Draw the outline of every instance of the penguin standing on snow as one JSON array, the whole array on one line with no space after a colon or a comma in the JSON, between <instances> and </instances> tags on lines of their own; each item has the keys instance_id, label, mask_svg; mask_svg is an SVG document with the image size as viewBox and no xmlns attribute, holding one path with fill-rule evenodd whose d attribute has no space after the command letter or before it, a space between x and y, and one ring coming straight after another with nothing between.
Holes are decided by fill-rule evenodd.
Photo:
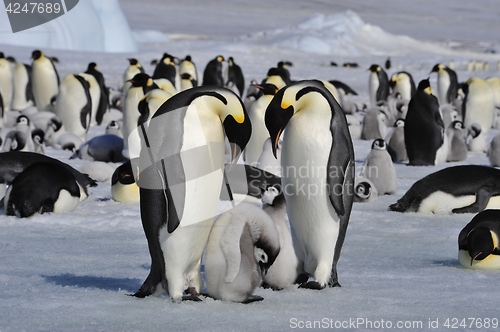
<instances>
[{"instance_id":1,"label":"penguin standing on snow","mask_svg":"<svg viewBox=\"0 0 500 332\"><path fill-rule=\"evenodd\" d=\"M467 159L468 149L464 138L463 127L462 122L458 121L453 121L450 125L446 132L450 146L448 153L447 161L452 162L463 161Z\"/></svg>"},{"instance_id":2,"label":"penguin standing on snow","mask_svg":"<svg viewBox=\"0 0 500 332\"><path fill-rule=\"evenodd\" d=\"M0 52L0 91L2 95L4 112L11 110L11 105L14 91L13 84L13 75L10 62L6 59L3 52Z\"/></svg>"},{"instance_id":3,"label":"penguin standing on snow","mask_svg":"<svg viewBox=\"0 0 500 332\"><path fill-rule=\"evenodd\" d=\"M282 179L288 214L294 240L294 248L299 261L297 281L302 287L316 289L339 286L336 267L344 240L353 202L354 168L354 151L345 116L341 108L324 84L318 81L299 81L278 91L266 110L265 121L273 143L274 153L283 130L282 161ZM305 177L286 170L308 169L311 176ZM310 196L299 188L318 189ZM307 282L310 275L314 277L314 281Z\"/></svg>"},{"instance_id":4,"label":"penguin standing on snow","mask_svg":"<svg viewBox=\"0 0 500 332\"><path fill-rule=\"evenodd\" d=\"M396 193L397 183L397 175L391 158L386 148L386 142L382 139L376 139L372 144L371 150L366 159L360 174L360 176L364 177L372 181L376 188L379 195L392 195Z\"/></svg>"},{"instance_id":5,"label":"penguin standing on snow","mask_svg":"<svg viewBox=\"0 0 500 332\"><path fill-rule=\"evenodd\" d=\"M439 111L439 104L437 99L432 93L430 88L429 79L420 81L417 91L410 101L404 127L404 137L406 149L409 160L409 165L436 165L444 152L446 150L445 159L447 154L447 149L445 149L444 130L444 124Z\"/></svg>"},{"instance_id":6,"label":"penguin standing on snow","mask_svg":"<svg viewBox=\"0 0 500 332\"><path fill-rule=\"evenodd\" d=\"M52 60L44 55L43 51L35 50L32 54L32 88L36 107L37 107L39 111L49 111L54 112L52 102L57 96L59 92L59 76Z\"/></svg>"},{"instance_id":7,"label":"penguin standing on snow","mask_svg":"<svg viewBox=\"0 0 500 332\"><path fill-rule=\"evenodd\" d=\"M486 270L487 269L500 269L500 210L486 210L477 214L461 231L458 238L458 245L459 251L458 258L461 265L466 268Z\"/></svg>"},{"instance_id":8,"label":"penguin standing on snow","mask_svg":"<svg viewBox=\"0 0 500 332\"><path fill-rule=\"evenodd\" d=\"M489 159L491 166L496 167L500 167L500 134L495 136L492 140L490 144L490 146L487 152L487 155Z\"/></svg>"},{"instance_id":9,"label":"penguin standing on snow","mask_svg":"<svg viewBox=\"0 0 500 332\"><path fill-rule=\"evenodd\" d=\"M13 85L14 89L12 102L11 107L12 110L18 110L20 111L34 105L34 99L32 90L31 73L32 70L30 65L25 64L20 62L15 65L13 72Z\"/></svg>"},{"instance_id":10,"label":"penguin standing on snow","mask_svg":"<svg viewBox=\"0 0 500 332\"><path fill-rule=\"evenodd\" d=\"M271 217L255 205L243 202L235 207L221 214L213 225L207 245L205 264L205 274L207 282L207 294L216 299L247 303L264 300L263 298L252 294L255 289L261 284L262 278L273 264L280 250L279 234Z\"/></svg>"},{"instance_id":11,"label":"penguin standing on snow","mask_svg":"<svg viewBox=\"0 0 500 332\"><path fill-rule=\"evenodd\" d=\"M8 215L17 216L22 218L29 217L37 213L56 212L54 213L74 211L80 200L80 190L73 174L60 164L48 162L38 162L29 166L13 180L5 195L5 213Z\"/></svg>"},{"instance_id":12,"label":"penguin standing on snow","mask_svg":"<svg viewBox=\"0 0 500 332\"><path fill-rule=\"evenodd\" d=\"M223 74L222 69L222 62L224 61L224 57L219 55L208 63L205 68L203 76L203 85L206 86L212 85L221 87L224 86Z\"/></svg>"},{"instance_id":13,"label":"penguin standing on snow","mask_svg":"<svg viewBox=\"0 0 500 332\"><path fill-rule=\"evenodd\" d=\"M361 139L366 140L371 140L380 138L384 138L386 136L387 126L388 121L386 113L379 107L376 107L369 109L363 118L361 133Z\"/></svg>"},{"instance_id":14,"label":"penguin standing on snow","mask_svg":"<svg viewBox=\"0 0 500 332\"><path fill-rule=\"evenodd\" d=\"M402 99L410 100L413 95L414 95L416 91L416 87L413 79L410 73L404 71L400 71L392 75L391 78L390 85L392 89L393 93L399 93Z\"/></svg>"},{"instance_id":15,"label":"penguin standing on snow","mask_svg":"<svg viewBox=\"0 0 500 332\"><path fill-rule=\"evenodd\" d=\"M60 87L60 92L57 98L55 106L56 115L60 118L64 127L67 132L77 135L84 142L86 139L87 132L90 126L92 106L92 99L90 93L90 84L83 76L76 74L68 74L63 80Z\"/></svg>"},{"instance_id":16,"label":"penguin standing on snow","mask_svg":"<svg viewBox=\"0 0 500 332\"><path fill-rule=\"evenodd\" d=\"M92 75L96 80L99 86L100 92L100 96L98 104L97 111L93 117L96 121L97 125L101 125L103 117L109 107L109 91L106 86L103 74L98 70L96 63L91 62L88 67L85 73Z\"/></svg>"},{"instance_id":17,"label":"penguin standing on snow","mask_svg":"<svg viewBox=\"0 0 500 332\"><path fill-rule=\"evenodd\" d=\"M157 79L164 78L170 81L177 90L177 80L181 81L180 80L179 76L175 62L175 57L167 53L164 53L162 59L157 63L156 67L152 76L153 79Z\"/></svg>"},{"instance_id":18,"label":"penguin standing on snow","mask_svg":"<svg viewBox=\"0 0 500 332\"><path fill-rule=\"evenodd\" d=\"M244 90L245 84L244 76L242 72L241 67L235 63L233 57L229 57L228 60L228 66L226 70L227 75L226 73L227 78L226 82L226 87L228 86L229 82L233 82L234 85L236 85L240 97L243 97Z\"/></svg>"},{"instance_id":19,"label":"penguin standing on snow","mask_svg":"<svg viewBox=\"0 0 500 332\"><path fill-rule=\"evenodd\" d=\"M262 209L271 217L275 224L279 234L280 251L276 259L268 271L263 277L263 286L278 290L284 289L292 285L295 281L297 274L296 270L298 262L293 246L292 236L286 218L286 202L280 185L269 185L266 189L262 189L263 193L261 199L263 205Z\"/></svg>"},{"instance_id":20,"label":"penguin standing on snow","mask_svg":"<svg viewBox=\"0 0 500 332\"><path fill-rule=\"evenodd\" d=\"M387 150L389 153L393 162L403 162L408 160L405 144L404 137L404 129L405 119L398 119L395 123L392 131L386 138L387 146Z\"/></svg>"},{"instance_id":21,"label":"penguin standing on snow","mask_svg":"<svg viewBox=\"0 0 500 332\"><path fill-rule=\"evenodd\" d=\"M139 298L167 291L172 300L179 301L185 299L197 300L196 294L200 292L203 285L203 280L200 272L202 255L215 216L222 185L225 154L225 133L232 147L232 161L236 160L248 141L251 133L251 125L241 100L231 90L213 86L193 88L179 93L166 101L153 116L147 127L140 125L142 147L138 158L133 160L132 168L140 189L141 218L148 242L152 261L150 274L141 287L134 295ZM187 288L190 295L182 296Z\"/></svg>"},{"instance_id":22,"label":"penguin standing on snow","mask_svg":"<svg viewBox=\"0 0 500 332\"><path fill-rule=\"evenodd\" d=\"M373 64L368 70L370 71L369 84L369 94L370 102L371 106L376 106L378 101L386 101L390 91L389 81L388 77L386 73L379 65Z\"/></svg>"},{"instance_id":23,"label":"penguin standing on snow","mask_svg":"<svg viewBox=\"0 0 500 332\"><path fill-rule=\"evenodd\" d=\"M126 94L131 84L129 81L130 80L136 75L140 73L144 73L145 72L142 66L138 60L134 58L130 58L126 60L130 61L129 62L129 66L126 69L119 83L118 89L123 92L121 93L124 95Z\"/></svg>"},{"instance_id":24,"label":"penguin standing on snow","mask_svg":"<svg viewBox=\"0 0 500 332\"><path fill-rule=\"evenodd\" d=\"M442 64L436 64L432 69L431 73L437 73L438 77L437 88L437 97L440 105L451 103L457 98L458 86L458 81L457 76L455 71L446 66Z\"/></svg>"}]
</instances>

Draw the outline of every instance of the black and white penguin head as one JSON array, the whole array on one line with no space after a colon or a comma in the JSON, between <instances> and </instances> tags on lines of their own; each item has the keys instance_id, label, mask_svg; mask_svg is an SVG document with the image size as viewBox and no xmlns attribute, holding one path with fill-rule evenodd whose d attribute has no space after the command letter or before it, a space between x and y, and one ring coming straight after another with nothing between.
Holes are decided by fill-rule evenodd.
<instances>
[{"instance_id":1,"label":"black and white penguin head","mask_svg":"<svg viewBox=\"0 0 500 332\"><path fill-rule=\"evenodd\" d=\"M90 62L92 63L89 63L87 70L88 71L98 71L98 68L96 63L94 62Z\"/></svg>"},{"instance_id":2,"label":"black and white penguin head","mask_svg":"<svg viewBox=\"0 0 500 332\"><path fill-rule=\"evenodd\" d=\"M276 86L276 85L269 83L264 83L260 85L256 84L255 85L256 87L261 90L264 95L275 95L279 89Z\"/></svg>"},{"instance_id":3,"label":"black and white penguin head","mask_svg":"<svg viewBox=\"0 0 500 332\"><path fill-rule=\"evenodd\" d=\"M37 60L44 56L43 52L39 50L36 50L32 52L32 57L30 57L34 60Z\"/></svg>"},{"instance_id":4,"label":"black and white penguin head","mask_svg":"<svg viewBox=\"0 0 500 332\"><path fill-rule=\"evenodd\" d=\"M429 78L421 81L420 82L417 89L418 91L422 91L430 95L433 95L430 85Z\"/></svg>"},{"instance_id":5,"label":"black and white penguin head","mask_svg":"<svg viewBox=\"0 0 500 332\"><path fill-rule=\"evenodd\" d=\"M220 55L216 57L216 60L220 63L224 62L225 60L223 56L221 55Z\"/></svg>"},{"instance_id":6,"label":"black and white penguin head","mask_svg":"<svg viewBox=\"0 0 500 332\"><path fill-rule=\"evenodd\" d=\"M453 121L451 124L451 126L453 129L462 130L463 128L463 123L460 121Z\"/></svg>"},{"instance_id":7,"label":"black and white penguin head","mask_svg":"<svg viewBox=\"0 0 500 332\"><path fill-rule=\"evenodd\" d=\"M480 124L478 123L472 123L468 130L468 136L470 136L473 138L474 138L478 137L481 133L482 129Z\"/></svg>"},{"instance_id":8,"label":"black and white penguin head","mask_svg":"<svg viewBox=\"0 0 500 332\"><path fill-rule=\"evenodd\" d=\"M439 63L437 64L432 68L431 73L435 72L438 73L441 71L445 70L446 66L443 64Z\"/></svg>"},{"instance_id":9,"label":"black and white penguin head","mask_svg":"<svg viewBox=\"0 0 500 332\"><path fill-rule=\"evenodd\" d=\"M47 132L49 128L55 132L59 131L62 127L62 122L60 118L56 116L53 116L48 122L46 132Z\"/></svg>"},{"instance_id":10,"label":"black and white penguin head","mask_svg":"<svg viewBox=\"0 0 500 332\"><path fill-rule=\"evenodd\" d=\"M116 169L112 176L111 182L113 186L114 185L118 183L120 183L124 185L130 185L136 182L135 181L135 180L130 160L129 160L123 164Z\"/></svg>"},{"instance_id":11,"label":"black and white penguin head","mask_svg":"<svg viewBox=\"0 0 500 332\"><path fill-rule=\"evenodd\" d=\"M404 127L405 123L405 120L400 118L399 120L398 118L395 122L394 127L402 127L400 128Z\"/></svg>"},{"instance_id":12,"label":"black and white penguin head","mask_svg":"<svg viewBox=\"0 0 500 332\"><path fill-rule=\"evenodd\" d=\"M382 69L379 65L375 64L372 64L368 70L373 73L377 73L381 71Z\"/></svg>"},{"instance_id":13,"label":"black and white penguin head","mask_svg":"<svg viewBox=\"0 0 500 332\"><path fill-rule=\"evenodd\" d=\"M134 66L138 66L136 65L140 66L140 64L137 59L133 58L128 58L130 59L126 59L128 60L130 65Z\"/></svg>"},{"instance_id":14,"label":"black and white penguin head","mask_svg":"<svg viewBox=\"0 0 500 332\"><path fill-rule=\"evenodd\" d=\"M384 140L382 139L376 139L372 144L371 150L386 150L386 144Z\"/></svg>"},{"instance_id":15,"label":"black and white penguin head","mask_svg":"<svg viewBox=\"0 0 500 332\"><path fill-rule=\"evenodd\" d=\"M484 227L477 227L472 230L467 236L467 247L469 254L471 258L471 266L474 261L482 260L488 257L495 249L494 241L491 232L488 228Z\"/></svg>"},{"instance_id":16,"label":"black and white penguin head","mask_svg":"<svg viewBox=\"0 0 500 332\"><path fill-rule=\"evenodd\" d=\"M276 184L276 185L269 186L265 186L265 188L261 188L262 195L261 198L262 203L267 205L274 206L278 205L284 202L285 201L284 196L284 195L281 189L281 185Z\"/></svg>"},{"instance_id":17,"label":"black and white penguin head","mask_svg":"<svg viewBox=\"0 0 500 332\"><path fill-rule=\"evenodd\" d=\"M120 125L118 121L113 120L107 125L106 130L119 130L121 129Z\"/></svg>"},{"instance_id":18,"label":"black and white penguin head","mask_svg":"<svg viewBox=\"0 0 500 332\"><path fill-rule=\"evenodd\" d=\"M45 132L42 130L38 128L32 131L32 138L35 144L40 144L44 143Z\"/></svg>"},{"instance_id":19,"label":"black and white penguin head","mask_svg":"<svg viewBox=\"0 0 500 332\"><path fill-rule=\"evenodd\" d=\"M371 184L365 181L363 181L356 185L355 190L355 195L361 199L368 199L370 196L372 192L372 188Z\"/></svg>"},{"instance_id":20,"label":"black and white penguin head","mask_svg":"<svg viewBox=\"0 0 500 332\"><path fill-rule=\"evenodd\" d=\"M30 125L30 121L28 117L24 115L20 115L17 119L16 122L17 124L29 126Z\"/></svg>"},{"instance_id":21,"label":"black and white penguin head","mask_svg":"<svg viewBox=\"0 0 500 332\"><path fill-rule=\"evenodd\" d=\"M276 259L279 253L280 249L279 243L279 239L275 239L269 236L264 232L255 244L254 242L254 254L256 261L258 264L262 275L266 275L269 269ZM278 243L275 243L275 240L278 240Z\"/></svg>"},{"instance_id":22,"label":"black and white penguin head","mask_svg":"<svg viewBox=\"0 0 500 332\"><path fill-rule=\"evenodd\" d=\"M174 65L175 67L175 63L177 59L176 57L171 55L167 53L164 53L162 58L161 61L165 64L170 65Z\"/></svg>"},{"instance_id":23,"label":"black and white penguin head","mask_svg":"<svg viewBox=\"0 0 500 332\"><path fill-rule=\"evenodd\" d=\"M155 84L153 80L148 74L142 73L137 73L133 78L127 81L131 83L133 87L151 87Z\"/></svg>"},{"instance_id":24,"label":"black and white penguin head","mask_svg":"<svg viewBox=\"0 0 500 332\"><path fill-rule=\"evenodd\" d=\"M293 64L289 61L280 61L279 63L278 61L277 67L280 68L284 68L293 66Z\"/></svg>"}]
</instances>

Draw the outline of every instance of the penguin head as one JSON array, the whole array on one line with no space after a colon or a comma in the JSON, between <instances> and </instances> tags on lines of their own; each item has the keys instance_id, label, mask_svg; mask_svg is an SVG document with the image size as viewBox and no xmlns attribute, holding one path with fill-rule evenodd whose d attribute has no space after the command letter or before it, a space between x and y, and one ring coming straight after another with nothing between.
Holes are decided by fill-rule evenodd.
<instances>
[{"instance_id":1,"label":"penguin head","mask_svg":"<svg viewBox=\"0 0 500 332\"><path fill-rule=\"evenodd\" d=\"M148 74L142 73L137 73L132 79L128 80L132 85L134 87L151 87L155 84L153 80Z\"/></svg>"},{"instance_id":2,"label":"penguin head","mask_svg":"<svg viewBox=\"0 0 500 332\"><path fill-rule=\"evenodd\" d=\"M462 130L463 128L463 123L460 121L453 121L451 124L451 126L453 129Z\"/></svg>"},{"instance_id":3,"label":"penguin head","mask_svg":"<svg viewBox=\"0 0 500 332\"><path fill-rule=\"evenodd\" d=\"M107 125L106 129L120 129L120 126L118 122L114 120L113 120Z\"/></svg>"},{"instance_id":4,"label":"penguin head","mask_svg":"<svg viewBox=\"0 0 500 332\"><path fill-rule=\"evenodd\" d=\"M440 64L437 64L432 68L431 73L435 72L438 73L446 68L445 67L444 65L439 63Z\"/></svg>"},{"instance_id":5,"label":"penguin head","mask_svg":"<svg viewBox=\"0 0 500 332\"><path fill-rule=\"evenodd\" d=\"M275 95L279 89L276 86L276 85L268 83L265 83L260 85L256 84L254 86L261 90L264 95Z\"/></svg>"},{"instance_id":6,"label":"penguin head","mask_svg":"<svg viewBox=\"0 0 500 332\"><path fill-rule=\"evenodd\" d=\"M187 55L183 61L187 61L192 62L192 57L189 55Z\"/></svg>"},{"instance_id":7,"label":"penguin head","mask_svg":"<svg viewBox=\"0 0 500 332\"><path fill-rule=\"evenodd\" d=\"M372 192L372 188L371 184L365 181L358 183L355 188L355 195L363 200L369 198Z\"/></svg>"},{"instance_id":8,"label":"penguin head","mask_svg":"<svg viewBox=\"0 0 500 332\"><path fill-rule=\"evenodd\" d=\"M36 50L32 52L32 56L31 59L36 60L37 60L44 56L43 52L39 50Z\"/></svg>"},{"instance_id":9,"label":"penguin head","mask_svg":"<svg viewBox=\"0 0 500 332\"><path fill-rule=\"evenodd\" d=\"M476 123L472 123L468 130L468 136L470 136L473 138L474 138L478 137L481 133L482 129L480 124Z\"/></svg>"},{"instance_id":10,"label":"penguin head","mask_svg":"<svg viewBox=\"0 0 500 332\"><path fill-rule=\"evenodd\" d=\"M92 63L89 63L87 70L87 72L92 71L98 71L98 68L96 63L94 62L90 62Z\"/></svg>"},{"instance_id":11,"label":"penguin head","mask_svg":"<svg viewBox=\"0 0 500 332\"><path fill-rule=\"evenodd\" d=\"M225 60L223 56L221 55L220 55L216 57L216 60L220 63L221 63Z\"/></svg>"},{"instance_id":12,"label":"penguin head","mask_svg":"<svg viewBox=\"0 0 500 332\"><path fill-rule=\"evenodd\" d=\"M378 65L376 64L372 64L368 70L373 73L377 73L383 69Z\"/></svg>"},{"instance_id":13,"label":"penguin head","mask_svg":"<svg viewBox=\"0 0 500 332\"><path fill-rule=\"evenodd\" d=\"M279 243L279 239L275 239L271 237L264 233L258 240L254 245L254 254L256 261L258 264L262 275L266 275L269 269L274 262L279 253L280 249Z\"/></svg>"},{"instance_id":14,"label":"penguin head","mask_svg":"<svg viewBox=\"0 0 500 332\"><path fill-rule=\"evenodd\" d=\"M139 67L140 65L137 59L133 58L129 58L126 60L128 60L130 65L134 66L138 65Z\"/></svg>"},{"instance_id":15,"label":"penguin head","mask_svg":"<svg viewBox=\"0 0 500 332\"><path fill-rule=\"evenodd\" d=\"M29 126L30 125L30 121L28 117L24 115L19 115L16 121L17 125L18 124Z\"/></svg>"},{"instance_id":16,"label":"penguin head","mask_svg":"<svg viewBox=\"0 0 500 332\"><path fill-rule=\"evenodd\" d=\"M467 236L467 247L469 254L471 258L471 266L475 260L482 260L489 256L495 249L495 245L491 231L485 227L477 227L472 230Z\"/></svg>"},{"instance_id":17,"label":"penguin head","mask_svg":"<svg viewBox=\"0 0 500 332\"><path fill-rule=\"evenodd\" d=\"M374 150L386 150L386 144L384 140L380 138L379 139L375 139L372 145L371 149Z\"/></svg>"},{"instance_id":18,"label":"penguin head","mask_svg":"<svg viewBox=\"0 0 500 332\"><path fill-rule=\"evenodd\" d=\"M433 95L431 90L430 85L429 79L425 79L421 81L420 82L417 89L418 91L422 91L430 95Z\"/></svg>"},{"instance_id":19,"label":"penguin head","mask_svg":"<svg viewBox=\"0 0 500 332\"><path fill-rule=\"evenodd\" d=\"M50 129L49 128L54 132L55 132L59 131L62 127L62 122L60 118L56 116L53 116L48 122L46 132Z\"/></svg>"},{"instance_id":20,"label":"penguin head","mask_svg":"<svg viewBox=\"0 0 500 332\"><path fill-rule=\"evenodd\" d=\"M37 144L41 144L44 142L44 138L45 134L44 131L38 128L32 131L32 137L33 141Z\"/></svg>"},{"instance_id":21,"label":"penguin head","mask_svg":"<svg viewBox=\"0 0 500 332\"><path fill-rule=\"evenodd\" d=\"M233 57L229 57L227 61L229 66L233 66L234 64L234 59Z\"/></svg>"},{"instance_id":22,"label":"penguin head","mask_svg":"<svg viewBox=\"0 0 500 332\"><path fill-rule=\"evenodd\" d=\"M394 127L404 127L405 123L405 120L400 118L401 119L397 119L395 122Z\"/></svg>"},{"instance_id":23,"label":"penguin head","mask_svg":"<svg viewBox=\"0 0 500 332\"><path fill-rule=\"evenodd\" d=\"M124 185L129 185L135 183L135 180L130 160L128 160L116 169L112 176L111 182L113 186L114 185L118 183L120 183Z\"/></svg>"},{"instance_id":24,"label":"penguin head","mask_svg":"<svg viewBox=\"0 0 500 332\"><path fill-rule=\"evenodd\" d=\"M175 66L175 61L177 58L167 53L164 53L162 58L161 61L162 62L168 65L172 65Z\"/></svg>"},{"instance_id":25,"label":"penguin head","mask_svg":"<svg viewBox=\"0 0 500 332\"><path fill-rule=\"evenodd\" d=\"M293 63L289 61L280 61L279 63L278 61L277 67L280 68L284 68L293 66Z\"/></svg>"},{"instance_id":26,"label":"penguin head","mask_svg":"<svg viewBox=\"0 0 500 332\"><path fill-rule=\"evenodd\" d=\"M285 202L284 194L281 189L281 185L277 184L275 185L264 185L264 186L261 190L261 200L263 204L266 204L271 206L275 206Z\"/></svg>"}]
</instances>

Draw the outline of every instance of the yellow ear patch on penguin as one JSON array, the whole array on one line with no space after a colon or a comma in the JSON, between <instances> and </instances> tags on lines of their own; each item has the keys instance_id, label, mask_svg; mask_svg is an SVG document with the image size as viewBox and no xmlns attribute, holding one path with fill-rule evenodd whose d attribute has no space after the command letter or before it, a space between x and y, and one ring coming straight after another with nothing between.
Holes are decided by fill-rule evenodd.
<instances>
[{"instance_id":1,"label":"yellow ear patch on penguin","mask_svg":"<svg viewBox=\"0 0 500 332\"><path fill-rule=\"evenodd\" d=\"M424 93L425 92L430 95L433 95L431 90L430 87L428 87L424 89Z\"/></svg>"},{"instance_id":2,"label":"yellow ear patch on penguin","mask_svg":"<svg viewBox=\"0 0 500 332\"><path fill-rule=\"evenodd\" d=\"M152 86L153 85L153 81L150 77L147 82L147 86Z\"/></svg>"}]
</instances>

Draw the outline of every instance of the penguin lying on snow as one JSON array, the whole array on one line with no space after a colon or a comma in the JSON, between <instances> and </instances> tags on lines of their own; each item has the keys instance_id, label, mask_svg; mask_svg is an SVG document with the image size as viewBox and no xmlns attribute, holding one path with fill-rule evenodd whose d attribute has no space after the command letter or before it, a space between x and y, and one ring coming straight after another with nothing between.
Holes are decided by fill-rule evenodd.
<instances>
[{"instance_id":1,"label":"penguin lying on snow","mask_svg":"<svg viewBox=\"0 0 500 332\"><path fill-rule=\"evenodd\" d=\"M475 269L500 269L500 249L499 245L500 233L500 210L486 210L477 214L461 231L458 238L459 253L458 258L461 265L466 268Z\"/></svg>"},{"instance_id":2,"label":"penguin lying on snow","mask_svg":"<svg viewBox=\"0 0 500 332\"><path fill-rule=\"evenodd\" d=\"M29 166L13 180L5 195L5 213L8 215L15 215L22 218L31 216L37 213L56 212L70 212L74 210L80 201L80 191L79 186L73 175L67 168L60 164L51 162L39 162Z\"/></svg>"},{"instance_id":3,"label":"penguin lying on snow","mask_svg":"<svg viewBox=\"0 0 500 332\"><path fill-rule=\"evenodd\" d=\"M219 216L213 226L211 231L206 250L205 271L208 295L217 299L247 303L263 300L260 296L252 295L253 291L261 284L262 278L274 262L280 251L279 234L273 221L268 214L255 205L247 203L241 203L235 207Z\"/></svg>"},{"instance_id":4,"label":"penguin lying on snow","mask_svg":"<svg viewBox=\"0 0 500 332\"><path fill-rule=\"evenodd\" d=\"M464 165L462 166L449 167L431 174L417 181L406 193L403 197L389 207L389 210L400 212L431 212L443 214L450 213L476 213L485 209L500 208L500 174L500 170L491 167L474 165Z\"/></svg>"},{"instance_id":5,"label":"penguin lying on snow","mask_svg":"<svg viewBox=\"0 0 500 332\"><path fill-rule=\"evenodd\" d=\"M123 138L111 134L94 137L82 145L79 149L70 159L77 158L91 161L114 162L123 162L127 159L122 155L123 145Z\"/></svg>"},{"instance_id":6,"label":"penguin lying on snow","mask_svg":"<svg viewBox=\"0 0 500 332\"><path fill-rule=\"evenodd\" d=\"M111 192L113 200L124 203L132 203L139 202L140 200L139 188L136 184L130 160L128 160L116 169L113 174L111 180Z\"/></svg>"}]
</instances>

